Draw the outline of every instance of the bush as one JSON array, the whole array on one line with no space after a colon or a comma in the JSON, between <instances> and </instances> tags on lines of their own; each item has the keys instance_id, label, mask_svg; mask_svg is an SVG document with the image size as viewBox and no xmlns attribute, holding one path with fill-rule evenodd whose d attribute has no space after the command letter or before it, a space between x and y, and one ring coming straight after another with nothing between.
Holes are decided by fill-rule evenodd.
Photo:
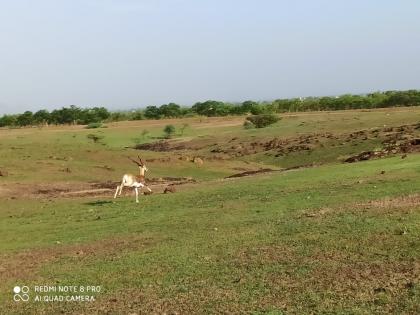
<instances>
[{"instance_id":1,"label":"bush","mask_svg":"<svg viewBox=\"0 0 420 315\"><path fill-rule=\"evenodd\" d=\"M134 112L131 117L130 120L142 120L144 119L144 115L143 112L138 110L139 111Z\"/></svg>"},{"instance_id":2,"label":"bush","mask_svg":"<svg viewBox=\"0 0 420 315\"><path fill-rule=\"evenodd\" d=\"M263 128L275 123L281 119L277 116L273 114L264 114L262 115L257 115L251 116L246 118L247 120L248 121L255 125L256 128Z\"/></svg>"},{"instance_id":3,"label":"bush","mask_svg":"<svg viewBox=\"0 0 420 315\"><path fill-rule=\"evenodd\" d=\"M102 127L102 123L98 122L94 122L96 123L91 123L86 126L85 128L88 129L93 129L100 128Z\"/></svg>"},{"instance_id":4,"label":"bush","mask_svg":"<svg viewBox=\"0 0 420 315\"><path fill-rule=\"evenodd\" d=\"M255 126L252 122L247 120L247 121L244 122L243 127L246 129L251 129L255 128Z\"/></svg>"},{"instance_id":5,"label":"bush","mask_svg":"<svg viewBox=\"0 0 420 315\"><path fill-rule=\"evenodd\" d=\"M164 132L166 136L166 138L171 138L171 137L175 132L175 126L171 125L166 125L163 131L164 131Z\"/></svg>"},{"instance_id":6,"label":"bush","mask_svg":"<svg viewBox=\"0 0 420 315\"><path fill-rule=\"evenodd\" d=\"M95 143L97 143L104 138L103 136L94 134L89 134L88 133L87 138L91 140Z\"/></svg>"}]
</instances>

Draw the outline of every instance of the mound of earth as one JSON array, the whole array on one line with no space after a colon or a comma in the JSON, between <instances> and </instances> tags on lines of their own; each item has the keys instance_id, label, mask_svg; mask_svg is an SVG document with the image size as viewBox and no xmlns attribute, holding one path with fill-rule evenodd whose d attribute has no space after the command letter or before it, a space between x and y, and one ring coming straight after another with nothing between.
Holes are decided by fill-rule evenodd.
<instances>
[{"instance_id":1,"label":"mound of earth","mask_svg":"<svg viewBox=\"0 0 420 315\"><path fill-rule=\"evenodd\" d=\"M268 168L264 168L266 169L262 169L253 171L247 171L235 174L225 177L226 179L229 178L236 178L241 177L250 176L263 173L267 173L275 171L275 170Z\"/></svg>"},{"instance_id":2,"label":"mound of earth","mask_svg":"<svg viewBox=\"0 0 420 315\"><path fill-rule=\"evenodd\" d=\"M150 143L139 144L135 146L135 149L142 150L154 151L159 152L165 152L175 150L179 150L184 149L184 147L176 148L170 145L169 141L167 141L161 140L161 141Z\"/></svg>"},{"instance_id":3,"label":"mound of earth","mask_svg":"<svg viewBox=\"0 0 420 315\"><path fill-rule=\"evenodd\" d=\"M381 158L386 156L398 154L403 153L407 153L420 152L420 138L416 138L414 139L407 140L403 142L393 141L387 143L388 145L384 149L377 151L366 151L350 157L345 160L344 162L350 163L378 158Z\"/></svg>"},{"instance_id":4,"label":"mound of earth","mask_svg":"<svg viewBox=\"0 0 420 315\"><path fill-rule=\"evenodd\" d=\"M369 159L373 157L387 155L388 151L392 153L407 152L415 152L416 142L420 135L420 128L419 124L392 127L374 128L347 133L335 134L328 132L299 135L295 137L275 137L267 140L263 140L247 142L235 137L224 143L218 143L209 150L214 157L233 158L256 154L263 152L276 157L285 156L292 153L299 152L311 152L319 148L340 146L350 143L354 145L358 144L370 139L380 139L384 148L384 152L368 151L360 153L360 156L354 156L355 160Z\"/></svg>"}]
</instances>

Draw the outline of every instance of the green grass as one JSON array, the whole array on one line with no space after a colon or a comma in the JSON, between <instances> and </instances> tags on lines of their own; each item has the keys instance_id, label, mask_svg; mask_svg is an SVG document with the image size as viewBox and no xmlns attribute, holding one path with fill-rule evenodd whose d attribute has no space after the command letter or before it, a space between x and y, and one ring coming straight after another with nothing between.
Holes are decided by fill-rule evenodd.
<instances>
[{"instance_id":1,"label":"green grass","mask_svg":"<svg viewBox=\"0 0 420 315\"><path fill-rule=\"evenodd\" d=\"M298 134L328 131L337 134L380 126L413 123L418 109L400 111L357 111L330 113L302 113L283 117L279 123L261 130L243 130L241 118L183 120L175 125L188 121L190 125L179 139L204 144L205 149L188 149L178 152L140 152L127 148L143 129L150 130L150 142L161 136L163 127L169 122L129 122L109 125L107 129L94 131L77 128L0 130L0 167L9 170L9 177L0 177L0 314L130 314L171 313L190 314L419 314L420 290L418 266L420 259L420 203L420 154L410 154L405 160L398 156L351 164L341 164L341 157L380 146L379 139L316 148L310 152L296 152L280 157L263 153L224 160L211 159L210 149L214 143L229 145L234 136L244 143L255 140L262 141L276 137L294 137ZM134 168L125 156L138 154L149 160L150 176L194 177L198 183L179 187L178 193L141 196L139 204L135 204L133 197L101 197L57 198L17 195L12 199L4 190L41 185L74 184L96 181L119 180L122 174ZM12 288L17 285L101 285L102 289L94 303L16 303L12 301ZM287 167L312 163L321 164L317 167L225 180L221 178L244 169L255 169L266 166ZM205 164L200 166L177 159L180 155L203 156ZM104 135L104 145L91 143L85 136L93 131ZM60 170L66 167L71 168L71 174ZM386 204L371 202L388 199ZM111 170L95 167L108 165Z\"/></svg>"},{"instance_id":2,"label":"green grass","mask_svg":"<svg viewBox=\"0 0 420 315\"><path fill-rule=\"evenodd\" d=\"M114 203L87 204L85 200L73 201L60 200L34 207L22 200L11 218L9 212L3 213L1 223L2 254L18 250L50 247L51 251L74 244L94 243L104 238L123 238L129 242L134 235L145 240L146 245L128 250L109 249L80 259L71 251L44 265L36 272L36 282L25 278L25 283L96 284L102 285L105 291L98 297L101 302L125 292L128 288L147 293L137 307L146 312L148 303L183 300L179 305L174 301L173 311L206 313L216 309L222 312L269 312L273 306L293 313L330 312L342 312L346 309L362 314L393 310L401 313L413 311L420 297L417 289L394 292L395 288L409 283L412 279L404 274L406 283L398 283L400 276L399 269L419 259L419 209L407 212L390 209L385 214L371 210L361 212L354 209L355 203L386 197L414 194L420 186L420 156L414 156L402 162L394 158L362 163L356 169L351 165L336 165L215 183L210 187L198 187L178 194L143 198L139 207L129 199L121 199ZM368 268L381 268L389 265L391 269L377 279L365 279L349 288L341 288L342 283L328 283L337 280L337 272L348 269L360 277ZM301 215L307 211L314 211L327 207L333 209L324 216L312 219ZM390 287L382 296L384 303L378 303L374 285ZM7 296L6 290L16 283L14 279L2 285L2 296ZM55 305L69 311L82 305ZM406 235L399 235L395 232L403 227L410 232ZM392 276L397 278L397 283L381 283ZM386 175L380 175L379 170L386 170ZM31 305L37 309L42 309L42 305ZM374 242L380 235L381 243Z\"/></svg>"}]
</instances>

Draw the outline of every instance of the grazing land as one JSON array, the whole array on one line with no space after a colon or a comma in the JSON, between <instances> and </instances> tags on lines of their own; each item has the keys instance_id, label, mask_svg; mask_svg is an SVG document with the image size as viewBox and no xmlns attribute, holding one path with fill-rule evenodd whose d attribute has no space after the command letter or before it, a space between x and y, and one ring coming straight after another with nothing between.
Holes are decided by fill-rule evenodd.
<instances>
[{"instance_id":1,"label":"grazing land","mask_svg":"<svg viewBox=\"0 0 420 315\"><path fill-rule=\"evenodd\" d=\"M280 121L266 128L244 129L245 116L209 118L203 117L109 123L105 128L87 129L82 126L65 126L0 130L0 314L271 314L419 314L420 300L420 107L388 109L289 113L279 115ZM17 285L38 286L102 286L94 302L14 302L12 288ZM133 191L125 187L125 195L114 200L112 194L124 173L137 173L137 166L126 158L142 156L150 171L145 175L154 194L140 196L140 203L136 205ZM166 140L163 130L169 124L175 125L175 134ZM174 187L173 193L162 193L167 187Z\"/></svg>"}]
</instances>

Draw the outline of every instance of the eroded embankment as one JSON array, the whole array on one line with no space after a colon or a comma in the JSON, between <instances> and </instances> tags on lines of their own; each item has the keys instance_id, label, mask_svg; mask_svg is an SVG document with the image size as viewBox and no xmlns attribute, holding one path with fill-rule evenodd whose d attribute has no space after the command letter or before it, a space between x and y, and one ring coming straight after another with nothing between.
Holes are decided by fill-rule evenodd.
<instances>
[{"instance_id":1,"label":"eroded embankment","mask_svg":"<svg viewBox=\"0 0 420 315\"><path fill-rule=\"evenodd\" d=\"M413 124L393 127L374 128L361 130L353 132L337 134L329 132L315 133L299 135L294 137L273 137L268 139L254 140L249 141L236 137L222 140L218 139L217 143L207 143L204 147L201 139L194 139L186 141L172 140L161 140L156 142L137 145L135 149L159 152L177 152L181 160L186 158L185 154L195 155L203 157L208 160L215 160L232 159L264 152L266 154L275 157L285 156L292 153L319 150L326 148L331 149L348 144L362 143L371 140L377 140L382 144L381 153L374 153L374 147L371 151L361 152L352 157L347 157L347 162L353 162L366 159L401 153L405 153L420 152L420 124Z\"/></svg>"}]
</instances>

